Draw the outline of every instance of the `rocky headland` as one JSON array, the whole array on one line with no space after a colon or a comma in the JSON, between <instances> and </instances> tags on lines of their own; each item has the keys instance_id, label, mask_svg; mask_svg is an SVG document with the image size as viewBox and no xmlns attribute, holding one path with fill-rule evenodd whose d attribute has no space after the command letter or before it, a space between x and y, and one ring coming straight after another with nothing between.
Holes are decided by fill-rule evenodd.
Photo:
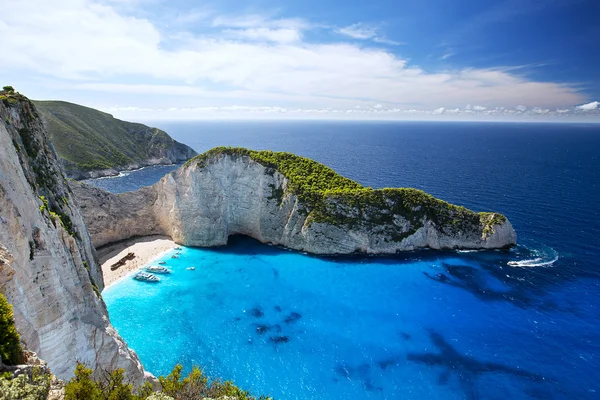
<instances>
[{"instance_id":1,"label":"rocky headland","mask_svg":"<svg viewBox=\"0 0 600 400\"><path fill-rule=\"evenodd\" d=\"M506 217L497 213L479 213L444 202L416 189L370 189L339 175L329 168L312 160L291 154L233 148L215 148L191 160L179 169L167 175L154 185L130 193L112 194L84 184L72 182L71 186L81 209L95 247L133 237L158 234L170 236L178 244L203 247L226 245L229 236L239 234L246 235L261 241L315 254L325 255L358 253L387 254L424 248L441 249L493 249L509 247L517 243L515 231Z\"/></svg>"},{"instance_id":2,"label":"rocky headland","mask_svg":"<svg viewBox=\"0 0 600 400\"><path fill-rule=\"evenodd\" d=\"M32 101L46 126L51 141L62 164L63 169L68 178L83 179L118 175L120 171L127 171L155 165L170 165L184 162L198 154L188 146L174 140L164 131L141 124L123 121L115 118L111 115L94 109L71 103L60 101Z\"/></svg>"}]
</instances>

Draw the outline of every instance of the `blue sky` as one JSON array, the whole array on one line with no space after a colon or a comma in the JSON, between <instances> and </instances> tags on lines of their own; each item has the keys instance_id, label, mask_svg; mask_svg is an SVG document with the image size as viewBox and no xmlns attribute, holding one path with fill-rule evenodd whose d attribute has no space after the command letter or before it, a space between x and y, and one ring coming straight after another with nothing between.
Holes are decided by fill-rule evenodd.
<instances>
[{"instance_id":1,"label":"blue sky","mask_svg":"<svg viewBox=\"0 0 600 400\"><path fill-rule=\"evenodd\" d=\"M0 19L0 44L5 55L0 66L1 84L10 84L33 99L62 99L104 110L124 119L305 118L347 119L395 119L600 120L600 2L591 0L520 0L476 1L468 0L370 1L344 0L283 2L268 0L243 1L135 0L2 0Z\"/></svg>"}]
</instances>

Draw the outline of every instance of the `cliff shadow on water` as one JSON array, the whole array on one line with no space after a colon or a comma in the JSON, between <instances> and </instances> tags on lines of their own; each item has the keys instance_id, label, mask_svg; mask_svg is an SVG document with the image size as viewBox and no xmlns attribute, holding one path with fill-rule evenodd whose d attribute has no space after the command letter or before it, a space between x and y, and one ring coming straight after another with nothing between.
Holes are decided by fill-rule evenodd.
<instances>
[{"instance_id":1,"label":"cliff shadow on water","mask_svg":"<svg viewBox=\"0 0 600 400\"><path fill-rule=\"evenodd\" d=\"M556 311L568 313L577 313L577 307L567 301L560 301L549 294L569 281L588 277L588 275L565 275L557 278L555 271L542 268L517 268L507 265L511 260L522 258L527 259L532 257L532 251L521 246L511 249L469 252L431 250L426 249L398 253L393 255L383 254L378 255L359 253L336 255L315 255L276 245L262 243L255 239L246 235L236 234L228 237L227 245L204 249L208 252L243 255L252 257L276 255L291 252L304 256L324 260L342 268L350 264L364 264L375 263L401 268L404 263L407 267L416 262L429 264L430 268L422 272L424 277L440 284L449 286L468 293L481 301L490 302L504 302L525 309L531 308L543 311Z\"/></svg>"}]
</instances>

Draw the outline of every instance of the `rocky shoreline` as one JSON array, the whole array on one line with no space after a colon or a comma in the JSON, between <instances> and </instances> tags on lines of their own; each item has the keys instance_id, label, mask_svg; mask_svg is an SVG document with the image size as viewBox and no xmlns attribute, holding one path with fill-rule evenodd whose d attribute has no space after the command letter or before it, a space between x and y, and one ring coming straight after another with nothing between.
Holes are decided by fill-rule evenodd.
<instances>
[{"instance_id":1,"label":"rocky shoreline","mask_svg":"<svg viewBox=\"0 0 600 400\"><path fill-rule=\"evenodd\" d=\"M65 175L69 178L77 180L97 179L107 177L115 177L124 172L132 172L140 170L147 167L158 166L171 166L180 165L180 162L175 163L168 159L153 159L138 163L121 166L117 166L109 169L94 170L84 171L86 170L73 169L65 170Z\"/></svg>"}]
</instances>

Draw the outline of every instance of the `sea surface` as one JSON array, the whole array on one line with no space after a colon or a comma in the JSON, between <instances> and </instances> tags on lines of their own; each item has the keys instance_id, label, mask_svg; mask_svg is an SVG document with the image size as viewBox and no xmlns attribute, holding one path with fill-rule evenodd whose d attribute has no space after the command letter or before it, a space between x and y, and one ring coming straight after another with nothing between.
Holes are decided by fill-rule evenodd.
<instances>
[{"instance_id":1,"label":"sea surface","mask_svg":"<svg viewBox=\"0 0 600 400\"><path fill-rule=\"evenodd\" d=\"M315 159L368 187L417 187L447 201L481 211L497 211L506 214L517 231L519 246L507 251L461 252L418 251L391 257L319 258L262 244L245 237L232 237L228 246L214 249L183 248L163 257L173 272L154 285L127 278L103 291L113 325L139 355L146 368L156 375L167 374L175 363L202 365L209 375L229 379L256 394L269 394L281 399L600 399L600 125L570 124L286 122L154 123L199 152L221 145L288 151ZM158 167L91 182L114 192L132 190L160 179L170 167Z\"/></svg>"}]
</instances>

